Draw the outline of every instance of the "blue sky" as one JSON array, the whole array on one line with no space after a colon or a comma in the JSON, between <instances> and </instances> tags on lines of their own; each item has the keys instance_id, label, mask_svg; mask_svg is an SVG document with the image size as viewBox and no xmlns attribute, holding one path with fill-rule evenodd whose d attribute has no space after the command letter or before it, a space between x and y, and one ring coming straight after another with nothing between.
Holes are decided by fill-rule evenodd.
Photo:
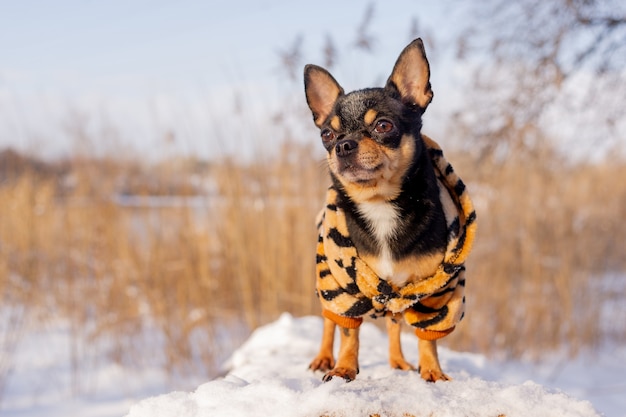
<instances>
[{"instance_id":1,"label":"blue sky","mask_svg":"<svg viewBox=\"0 0 626 417\"><path fill-rule=\"evenodd\" d=\"M149 146L164 130L186 126L184 153L212 153L206 143L196 147L197 138L207 134L211 120L227 117L234 91L240 91L240 100L257 109L251 117L264 118L267 107L281 101L286 90L301 94L301 81L287 81L279 63L278 52L289 48L301 34L306 62L322 63L321 49L328 34L332 37L340 50L351 51L341 56L334 74L347 90L369 86L375 81L382 82L391 69L398 54L409 41L411 18L416 17L422 29L436 27L439 39L445 39L454 25L442 9L440 2L400 0L396 1L374 1L375 12L369 30L377 40L372 54L354 52L351 48L368 2L354 0L303 2L283 0L150 1L140 0L76 1L19 0L0 3L0 147L12 146L41 154L67 152L73 145L66 132L74 114L80 114L94 130L105 120L122 132L120 141ZM445 63L441 60L432 78L445 73ZM431 65L438 55L430 50Z\"/></svg>"},{"instance_id":2,"label":"blue sky","mask_svg":"<svg viewBox=\"0 0 626 417\"><path fill-rule=\"evenodd\" d=\"M175 151L188 155L213 156L240 150L244 141L250 155L266 145L270 127L272 118L281 108L288 109L290 135L304 141L317 141L317 134L306 111L301 79L289 80L279 62L279 51L289 49L299 35L303 37L303 64L323 62L321 51L327 36L331 36L341 54L332 73L347 91L383 83L403 47L410 41L411 19L417 18L420 36L425 37L435 97L424 118L425 132L439 138L444 133L451 114L460 108L471 93L464 85L470 70L453 55L459 28L468 25L470 16L461 9L466 3L451 1L403 0L373 0L374 14L368 30L376 41L371 54L353 49L356 31L370 2L359 0L318 0L314 2L279 0L148 1L144 0L0 0L0 149L10 146L46 157L74 152L77 147L93 151L130 150L159 157ZM562 104L555 107L548 125L571 155L575 147L587 152L581 131L597 135L599 119L594 111L573 115ZM584 83L592 82L594 76L581 74ZM77 137L88 137L87 143L77 143ZM176 137L164 147L164 138ZM570 87L577 90L576 81Z\"/></svg>"},{"instance_id":3,"label":"blue sky","mask_svg":"<svg viewBox=\"0 0 626 417\"><path fill-rule=\"evenodd\" d=\"M3 1L0 7L0 47L3 57L0 66L3 83L16 83L16 89L52 89L71 94L88 89L114 91L129 84L149 88L149 83L187 86L196 83L212 84L262 79L269 76L276 63L276 51L289 46L298 33L305 37L305 47L319 46L328 33L341 44L353 41L355 30L368 3L355 0L302 2L284 0L150 1L139 0L81 1L44 1L22 0L18 1ZM381 39L377 52L383 59L387 46L394 46L393 54L407 42L411 15L427 22L438 13L432 2L422 1L377 2L371 31Z\"/></svg>"}]
</instances>

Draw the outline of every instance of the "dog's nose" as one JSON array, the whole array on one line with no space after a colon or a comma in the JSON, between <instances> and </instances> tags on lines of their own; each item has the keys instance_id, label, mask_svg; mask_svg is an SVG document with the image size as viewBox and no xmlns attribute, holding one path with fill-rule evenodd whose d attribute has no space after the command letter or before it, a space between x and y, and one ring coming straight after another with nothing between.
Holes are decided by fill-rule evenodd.
<instances>
[{"instance_id":1,"label":"dog's nose","mask_svg":"<svg viewBox=\"0 0 626 417\"><path fill-rule=\"evenodd\" d=\"M341 157L345 157L349 155L355 151L359 145L355 140L347 139L341 141L336 144L335 149L337 156Z\"/></svg>"}]
</instances>

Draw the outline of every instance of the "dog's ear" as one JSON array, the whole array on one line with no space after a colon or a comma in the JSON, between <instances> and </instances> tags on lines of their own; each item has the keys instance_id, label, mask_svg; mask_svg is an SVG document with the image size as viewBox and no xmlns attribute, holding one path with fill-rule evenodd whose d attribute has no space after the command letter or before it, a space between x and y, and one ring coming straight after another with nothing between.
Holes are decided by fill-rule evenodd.
<instances>
[{"instance_id":1,"label":"dog's ear","mask_svg":"<svg viewBox=\"0 0 626 417\"><path fill-rule=\"evenodd\" d=\"M419 37L409 44L402 52L399 57L387 82L386 88L391 88L396 89L399 93L402 101L407 105L416 106L424 111L432 99L433 95L429 79L430 75L429 65L422 40Z\"/></svg>"},{"instance_id":2,"label":"dog's ear","mask_svg":"<svg viewBox=\"0 0 626 417\"><path fill-rule=\"evenodd\" d=\"M306 100L312 112L315 124L320 127L331 112L338 97L345 93L342 88L327 70L315 65L310 64L305 66L304 71L304 77Z\"/></svg>"}]
</instances>

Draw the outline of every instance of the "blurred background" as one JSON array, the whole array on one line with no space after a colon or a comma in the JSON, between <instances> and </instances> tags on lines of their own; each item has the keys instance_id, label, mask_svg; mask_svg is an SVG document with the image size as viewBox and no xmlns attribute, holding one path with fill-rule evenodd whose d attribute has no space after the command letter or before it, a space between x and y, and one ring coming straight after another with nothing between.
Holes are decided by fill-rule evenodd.
<instances>
[{"instance_id":1,"label":"blurred background","mask_svg":"<svg viewBox=\"0 0 626 417\"><path fill-rule=\"evenodd\" d=\"M328 1L299 3L282 0L246 1L26 1L1 3L0 9L0 414L71 400L105 402L194 387L220 374L223 361L258 326L274 320L284 311L299 316L320 313L314 293L314 221L328 183L324 152L303 95L302 68L308 62L327 67L346 90L383 85L400 51L415 37L423 37L431 67L434 100L425 115L423 132L438 141L470 190L479 213L479 234L468 267L467 318L443 344L451 348L505 358L541 359L556 354L565 359L626 342L626 105L626 4L616 0L428 1Z\"/></svg>"}]
</instances>

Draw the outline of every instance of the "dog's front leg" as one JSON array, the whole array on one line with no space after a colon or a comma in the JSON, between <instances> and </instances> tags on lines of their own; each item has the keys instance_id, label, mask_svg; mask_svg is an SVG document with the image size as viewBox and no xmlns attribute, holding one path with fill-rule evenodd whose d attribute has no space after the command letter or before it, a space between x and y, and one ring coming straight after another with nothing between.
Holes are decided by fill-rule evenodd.
<instances>
[{"instance_id":1,"label":"dog's front leg","mask_svg":"<svg viewBox=\"0 0 626 417\"><path fill-rule=\"evenodd\" d=\"M327 318L324 318L324 323L322 340L319 353L313 360L308 368L314 371L319 370L325 372L330 370L334 367L335 363L333 352L334 338L335 329L336 325L333 321Z\"/></svg>"},{"instance_id":2,"label":"dog's front leg","mask_svg":"<svg viewBox=\"0 0 626 417\"><path fill-rule=\"evenodd\" d=\"M352 329L340 327L340 350L336 366L323 377L323 381L327 382L337 375L347 381L351 381L355 379L358 372L359 372L358 365L359 337L359 328Z\"/></svg>"},{"instance_id":3,"label":"dog's front leg","mask_svg":"<svg viewBox=\"0 0 626 417\"><path fill-rule=\"evenodd\" d=\"M428 340L418 339L419 359L419 367L418 369L422 378L429 382L435 382L439 380L451 380L451 378L444 374L441 368L438 358L436 342L435 340Z\"/></svg>"},{"instance_id":4,"label":"dog's front leg","mask_svg":"<svg viewBox=\"0 0 626 417\"><path fill-rule=\"evenodd\" d=\"M389 313L386 317L386 325L389 342L389 363L392 369L411 370L416 370L413 366L405 360L401 347L401 328L402 324L401 319L401 314L393 314Z\"/></svg>"}]
</instances>

